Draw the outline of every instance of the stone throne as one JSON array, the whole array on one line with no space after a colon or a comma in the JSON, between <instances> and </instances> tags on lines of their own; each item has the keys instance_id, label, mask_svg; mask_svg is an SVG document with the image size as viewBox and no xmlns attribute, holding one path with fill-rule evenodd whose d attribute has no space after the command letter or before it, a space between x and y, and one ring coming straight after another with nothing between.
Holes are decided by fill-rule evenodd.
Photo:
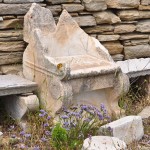
<instances>
[{"instance_id":1,"label":"stone throne","mask_svg":"<svg viewBox=\"0 0 150 150\"><path fill-rule=\"evenodd\" d=\"M128 79L121 71L118 65L114 63L107 50L95 38L91 37L83 31L68 13L66 10L63 11L56 26L54 19L49 9L43 8L39 5L34 3L26 15L24 21L24 39L28 44L23 56L23 72L25 77L30 80L38 83L38 94L42 105L48 110L55 114L62 106L67 106L79 104L90 104L95 106L99 108L101 103L105 104L106 107L110 114L116 114L120 113L120 109L118 105L118 100L122 93L127 92L129 84Z\"/></svg>"}]
</instances>

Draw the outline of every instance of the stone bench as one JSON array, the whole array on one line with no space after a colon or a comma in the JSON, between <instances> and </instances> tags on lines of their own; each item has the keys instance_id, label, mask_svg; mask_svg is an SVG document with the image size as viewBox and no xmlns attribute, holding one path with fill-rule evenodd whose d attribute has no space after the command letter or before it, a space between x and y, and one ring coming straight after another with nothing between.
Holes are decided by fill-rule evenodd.
<instances>
[{"instance_id":1,"label":"stone bench","mask_svg":"<svg viewBox=\"0 0 150 150\"><path fill-rule=\"evenodd\" d=\"M37 84L34 82L28 80L19 76L13 75L0 75L0 96L14 95L19 94L27 93L35 91L37 88Z\"/></svg>"},{"instance_id":2,"label":"stone bench","mask_svg":"<svg viewBox=\"0 0 150 150\"><path fill-rule=\"evenodd\" d=\"M28 80L19 76L10 74L8 75L0 75L0 98L4 103L6 111L12 118L21 120L25 115L28 111L33 111L38 109L39 107L39 101L36 95L33 95L31 92L35 91L37 88L37 84L34 82Z\"/></svg>"},{"instance_id":3,"label":"stone bench","mask_svg":"<svg viewBox=\"0 0 150 150\"><path fill-rule=\"evenodd\" d=\"M129 78L132 78L141 76L150 75L150 58L141 58L139 59L131 59L123 61L119 61L116 63L120 66L123 73L127 74Z\"/></svg>"}]
</instances>

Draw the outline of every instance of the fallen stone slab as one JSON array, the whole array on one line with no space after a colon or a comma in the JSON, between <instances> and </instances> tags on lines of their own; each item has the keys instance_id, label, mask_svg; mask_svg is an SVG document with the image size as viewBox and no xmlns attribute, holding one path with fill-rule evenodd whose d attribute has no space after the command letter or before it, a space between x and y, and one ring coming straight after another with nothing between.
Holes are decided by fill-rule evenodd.
<instances>
[{"instance_id":1,"label":"fallen stone slab","mask_svg":"<svg viewBox=\"0 0 150 150\"><path fill-rule=\"evenodd\" d=\"M37 84L21 77L14 75L0 75L0 96L4 96L9 95L19 94L31 92L35 90L36 90L37 86Z\"/></svg>"},{"instance_id":2,"label":"fallen stone slab","mask_svg":"<svg viewBox=\"0 0 150 150\"><path fill-rule=\"evenodd\" d=\"M83 145L82 150L125 150L127 147L125 143L125 142L122 141L117 138L113 137L105 136L93 136L90 138L85 139Z\"/></svg>"},{"instance_id":3,"label":"fallen stone slab","mask_svg":"<svg viewBox=\"0 0 150 150\"><path fill-rule=\"evenodd\" d=\"M112 122L101 127L100 128L100 133L106 134L110 134L111 136L119 138L119 139L124 141L127 144L129 144L136 140L137 141L141 139L143 137L144 133L142 119L140 116L129 116L122 118L118 120Z\"/></svg>"},{"instance_id":4,"label":"fallen stone slab","mask_svg":"<svg viewBox=\"0 0 150 150\"><path fill-rule=\"evenodd\" d=\"M2 2L6 3L10 3L11 4L16 3L14 4L21 3L34 3L43 2L45 0L14 0L16 1L12 0L5 0Z\"/></svg>"},{"instance_id":5,"label":"fallen stone slab","mask_svg":"<svg viewBox=\"0 0 150 150\"><path fill-rule=\"evenodd\" d=\"M123 61L118 61L117 63L121 68L122 71L130 77L128 78L135 77L149 75L150 75L150 58L141 58L139 59L131 59Z\"/></svg>"},{"instance_id":6,"label":"fallen stone slab","mask_svg":"<svg viewBox=\"0 0 150 150\"><path fill-rule=\"evenodd\" d=\"M142 118L142 119L146 119L150 117L150 106L148 106L144 108L138 115L139 116L143 117Z\"/></svg>"}]
</instances>

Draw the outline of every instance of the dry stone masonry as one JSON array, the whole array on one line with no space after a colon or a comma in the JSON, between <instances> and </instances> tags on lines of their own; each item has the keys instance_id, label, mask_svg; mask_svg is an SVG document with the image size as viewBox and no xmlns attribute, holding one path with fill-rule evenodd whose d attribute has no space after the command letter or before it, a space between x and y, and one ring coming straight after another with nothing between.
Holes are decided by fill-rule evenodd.
<instances>
[{"instance_id":1,"label":"dry stone masonry","mask_svg":"<svg viewBox=\"0 0 150 150\"><path fill-rule=\"evenodd\" d=\"M77 22L84 30L86 32L92 36L95 37L108 49L114 60L118 61L121 60L129 59L146 57L150 57L150 7L150 0L86 0L0 0L0 73L5 75L6 71L3 69L1 69L1 66L11 66L17 64L21 67L23 52L26 46L26 45L23 41L22 35L23 21L24 16L29 9L32 3L38 3L42 6L50 9L55 18L56 23L63 9L66 9Z\"/></svg>"}]
</instances>

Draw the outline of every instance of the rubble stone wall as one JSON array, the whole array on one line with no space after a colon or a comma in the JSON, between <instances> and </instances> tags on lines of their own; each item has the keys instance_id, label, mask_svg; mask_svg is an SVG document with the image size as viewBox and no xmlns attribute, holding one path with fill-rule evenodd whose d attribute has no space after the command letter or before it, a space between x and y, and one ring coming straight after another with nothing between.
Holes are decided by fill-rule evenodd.
<instances>
[{"instance_id":1,"label":"rubble stone wall","mask_svg":"<svg viewBox=\"0 0 150 150\"><path fill-rule=\"evenodd\" d=\"M44 7L46 7L51 10L55 18L56 22L63 9L65 9L71 14L81 27L83 29L90 35L95 37L108 49L114 60L121 60L137 58L146 57L150 57L150 0L0 0L0 74L6 74L11 72L16 73L21 69L21 67L23 52L26 46L25 42L23 40L22 30L23 26L23 18L25 14L29 9L32 3L34 2L38 3Z\"/></svg>"}]
</instances>

